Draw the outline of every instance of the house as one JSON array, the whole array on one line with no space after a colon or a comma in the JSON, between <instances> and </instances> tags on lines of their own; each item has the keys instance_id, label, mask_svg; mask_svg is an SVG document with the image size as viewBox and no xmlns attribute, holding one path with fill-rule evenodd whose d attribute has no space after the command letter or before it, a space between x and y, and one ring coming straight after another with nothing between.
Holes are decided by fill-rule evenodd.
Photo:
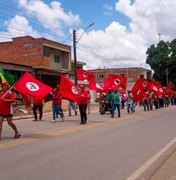
<instances>
[{"instance_id":1,"label":"house","mask_svg":"<svg viewBox=\"0 0 176 180\"><path fill-rule=\"evenodd\" d=\"M6 71L10 73L15 75L17 80L23 74L27 71L31 72L35 77L44 83L49 85L54 88L59 82L59 80L61 73L68 74L73 74L73 70L72 70L74 62L71 59L71 46L43 38L34 38L29 36L20 37L12 38L12 41L8 42L0 42L0 67ZM78 62L77 65L79 67L83 67L84 63Z\"/></svg>"},{"instance_id":2,"label":"house","mask_svg":"<svg viewBox=\"0 0 176 180\"><path fill-rule=\"evenodd\" d=\"M89 71L94 73L95 79L95 81L99 84L103 86L104 84L104 79L106 79L108 78L108 74L114 74L122 76L125 76L127 80L127 90L132 88L138 78L143 77L147 79L151 79L152 77L152 71L148 69L146 69L142 67L131 67L127 68L111 68L105 69L107 68L101 69L89 69ZM98 96L96 92L94 91L95 92L91 92L92 96L92 102L94 102Z\"/></svg>"},{"instance_id":3,"label":"house","mask_svg":"<svg viewBox=\"0 0 176 180\"><path fill-rule=\"evenodd\" d=\"M13 74L16 80L20 78L26 71L30 72L35 78L48 85L51 87L56 87L60 80L61 73L66 74L71 78L74 79L75 75L74 74L74 61L71 60L71 46L43 38L34 38L30 36L20 37L12 38L12 41L6 42L0 42L0 67L7 72ZM82 68L86 64L77 60L77 67Z\"/></svg>"},{"instance_id":4,"label":"house","mask_svg":"<svg viewBox=\"0 0 176 180\"><path fill-rule=\"evenodd\" d=\"M138 78L142 77L141 76L147 79L151 79L152 75L152 71L148 69L141 67L130 67L128 68L114 68L104 69L90 69L89 71L94 73L95 79L95 81L101 85L103 85L104 79L104 78L108 78L108 74L114 74L122 76L125 76L127 80L127 89L131 89Z\"/></svg>"}]
</instances>

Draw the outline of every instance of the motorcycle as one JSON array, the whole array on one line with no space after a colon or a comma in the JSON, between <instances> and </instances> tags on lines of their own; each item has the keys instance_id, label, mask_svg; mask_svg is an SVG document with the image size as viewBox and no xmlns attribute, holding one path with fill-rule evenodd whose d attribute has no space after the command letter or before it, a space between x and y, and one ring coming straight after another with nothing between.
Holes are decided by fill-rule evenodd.
<instances>
[{"instance_id":1,"label":"motorcycle","mask_svg":"<svg viewBox=\"0 0 176 180\"><path fill-rule=\"evenodd\" d=\"M102 101L102 102L100 106L100 114L102 115L106 113L108 110L110 113L111 110L110 105L110 101L107 99L105 97Z\"/></svg>"}]
</instances>

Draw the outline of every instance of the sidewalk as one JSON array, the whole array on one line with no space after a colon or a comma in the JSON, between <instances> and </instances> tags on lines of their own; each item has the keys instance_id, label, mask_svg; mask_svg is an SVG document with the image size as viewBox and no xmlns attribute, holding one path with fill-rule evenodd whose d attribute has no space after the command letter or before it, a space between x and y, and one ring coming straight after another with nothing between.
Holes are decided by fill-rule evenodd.
<instances>
[{"instance_id":1,"label":"sidewalk","mask_svg":"<svg viewBox=\"0 0 176 180\"><path fill-rule=\"evenodd\" d=\"M152 176L151 180L176 180L176 150L167 160L163 165L163 166L160 167L156 173Z\"/></svg>"},{"instance_id":2,"label":"sidewalk","mask_svg":"<svg viewBox=\"0 0 176 180\"><path fill-rule=\"evenodd\" d=\"M32 109L29 114L29 112L23 113L22 111L18 113L14 113L13 120L24 119L29 118L33 118L34 116L32 112ZM93 103L95 104L91 104L90 109L91 112L98 112L99 110L98 103ZM51 107L49 112L48 108L46 113L44 108L43 112L43 116L51 115L52 117L52 109ZM63 111L66 116L68 115L68 111L66 107L64 107ZM74 115L73 109L72 112ZM76 110L79 111L79 109ZM23 109L22 107L21 109Z\"/></svg>"}]
</instances>

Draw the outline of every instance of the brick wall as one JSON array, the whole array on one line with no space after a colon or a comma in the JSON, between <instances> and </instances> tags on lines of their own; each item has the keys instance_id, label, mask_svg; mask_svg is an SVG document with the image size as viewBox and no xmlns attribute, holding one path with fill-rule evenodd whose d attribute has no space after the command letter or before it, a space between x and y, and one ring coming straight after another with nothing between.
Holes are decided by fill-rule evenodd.
<instances>
[{"instance_id":1,"label":"brick wall","mask_svg":"<svg viewBox=\"0 0 176 180\"><path fill-rule=\"evenodd\" d=\"M44 38L39 38L35 39L29 36L27 36L23 37L13 38L13 40L12 42L8 42L0 43L0 58L2 62L12 63L17 64L27 65L34 66L43 66L47 68L51 68L50 60L49 57L43 56L43 47L44 49L43 43L48 44L55 47L63 49L67 51L71 51L71 47L66 45L49 40L48 40Z\"/></svg>"}]
</instances>

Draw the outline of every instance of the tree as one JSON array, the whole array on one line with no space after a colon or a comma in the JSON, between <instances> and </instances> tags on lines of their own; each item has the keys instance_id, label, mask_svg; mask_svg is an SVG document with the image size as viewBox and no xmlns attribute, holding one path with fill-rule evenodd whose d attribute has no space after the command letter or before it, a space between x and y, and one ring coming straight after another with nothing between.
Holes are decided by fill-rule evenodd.
<instances>
[{"instance_id":1,"label":"tree","mask_svg":"<svg viewBox=\"0 0 176 180\"><path fill-rule=\"evenodd\" d=\"M168 82L168 83L173 85L174 84L176 83L176 73L173 72L176 70L176 40L172 40L174 41L168 42L160 41L156 46L152 44L147 50L146 55L147 53L147 58L146 63L148 63L154 71L154 76L153 74L154 79L160 82L164 85L167 85L167 80Z\"/></svg>"}]
</instances>

